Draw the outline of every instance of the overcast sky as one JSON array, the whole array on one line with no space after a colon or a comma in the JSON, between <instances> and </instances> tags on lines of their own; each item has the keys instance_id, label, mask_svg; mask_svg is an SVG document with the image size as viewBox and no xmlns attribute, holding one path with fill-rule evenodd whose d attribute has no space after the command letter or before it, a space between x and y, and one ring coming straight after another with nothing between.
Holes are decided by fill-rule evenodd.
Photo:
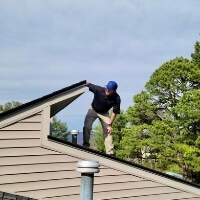
<instances>
[{"instance_id":1,"label":"overcast sky","mask_svg":"<svg viewBox=\"0 0 200 200\"><path fill-rule=\"evenodd\" d=\"M87 80L98 85L105 86L109 80L114 80L119 84L118 92L122 98L121 108L124 110L133 105L133 96L143 90L152 73L164 63L178 56L182 56L190 59L193 51L195 42L200 40L200 0L99 0L0 0L0 105L12 100L25 103L41 97L55 91L83 80ZM69 129L77 129L81 131L85 115L93 97L92 93L87 89L85 93L57 116L62 120L67 122Z\"/></svg>"}]
</instances>

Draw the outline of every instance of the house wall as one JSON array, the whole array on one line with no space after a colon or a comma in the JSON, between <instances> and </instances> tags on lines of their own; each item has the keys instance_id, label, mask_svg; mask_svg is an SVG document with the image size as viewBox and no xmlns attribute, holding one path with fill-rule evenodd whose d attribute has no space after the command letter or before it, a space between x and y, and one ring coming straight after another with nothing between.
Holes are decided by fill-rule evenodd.
<instances>
[{"instance_id":1,"label":"house wall","mask_svg":"<svg viewBox=\"0 0 200 200\"><path fill-rule=\"evenodd\" d=\"M71 151L75 152L78 151L72 148L68 151L69 147L53 142L48 141L47 137L50 124L49 114L51 109L47 106L43 111L30 116L8 126L0 129L0 191L36 199L62 200L66 199L75 200L79 200L80 184L80 173L76 172L76 166L78 161L85 157L88 160L93 159L94 155L81 151L77 152L76 156L72 156ZM110 167L108 163L115 162L115 166L120 165L115 161L107 160L108 165L104 164L102 165L104 159L96 156L94 160L101 160L100 173L95 174L94 196L94 200L113 199L127 200L132 199L143 200L147 199L150 200L185 199L200 199L197 195L179 190L151 180L134 174L128 173L123 169L119 170L114 167Z\"/></svg>"},{"instance_id":2,"label":"house wall","mask_svg":"<svg viewBox=\"0 0 200 200\"><path fill-rule=\"evenodd\" d=\"M32 168L31 163L33 163L37 160L36 155L40 155L47 154L46 150L41 150L40 146L41 144L41 127L42 111L29 117L19 120L19 121L2 128L0 128L0 191L5 191L13 193L14 188L13 183L21 181L22 173L29 174L32 172ZM15 178L17 175L18 179Z\"/></svg>"},{"instance_id":3,"label":"house wall","mask_svg":"<svg viewBox=\"0 0 200 200\"><path fill-rule=\"evenodd\" d=\"M60 152L55 150L50 149L41 146L42 136L44 141L44 134L46 139L48 128L48 118L50 109L47 107L44 111L35 114L29 117L22 119L17 122L0 129L0 191L37 199L45 198L56 199L64 199L68 198L72 199L79 199L80 183L80 173L76 172L76 164L80 159ZM122 183L128 180L137 181L142 179L140 178L128 175L123 172L103 166L101 166L101 172L96 175L97 179L95 180L98 190L104 190L103 183L111 184L108 180L112 180L111 182L115 182L117 180ZM45 129L43 128L45 123ZM120 176L120 181L118 180Z\"/></svg>"},{"instance_id":4,"label":"house wall","mask_svg":"<svg viewBox=\"0 0 200 200\"><path fill-rule=\"evenodd\" d=\"M38 113L14 123L2 128L0 128L0 146L1 150L6 151L13 151L15 150L10 148L27 147L38 147L40 146L41 128L41 113Z\"/></svg>"}]
</instances>

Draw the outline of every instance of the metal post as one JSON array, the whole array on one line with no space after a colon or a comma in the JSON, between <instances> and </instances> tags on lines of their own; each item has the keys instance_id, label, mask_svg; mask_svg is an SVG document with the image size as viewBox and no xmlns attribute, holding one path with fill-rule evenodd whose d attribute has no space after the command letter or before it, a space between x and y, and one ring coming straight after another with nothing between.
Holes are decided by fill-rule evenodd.
<instances>
[{"instance_id":1,"label":"metal post","mask_svg":"<svg viewBox=\"0 0 200 200\"><path fill-rule=\"evenodd\" d=\"M71 132L72 138L72 142L73 144L77 144L77 136L79 132L78 130L72 130Z\"/></svg>"},{"instance_id":2,"label":"metal post","mask_svg":"<svg viewBox=\"0 0 200 200\"><path fill-rule=\"evenodd\" d=\"M98 173L100 171L99 168L100 165L98 161L80 161L77 163L77 167L76 171L81 172L81 178L80 195L80 200L93 200L93 189L94 177L94 173Z\"/></svg>"}]
</instances>

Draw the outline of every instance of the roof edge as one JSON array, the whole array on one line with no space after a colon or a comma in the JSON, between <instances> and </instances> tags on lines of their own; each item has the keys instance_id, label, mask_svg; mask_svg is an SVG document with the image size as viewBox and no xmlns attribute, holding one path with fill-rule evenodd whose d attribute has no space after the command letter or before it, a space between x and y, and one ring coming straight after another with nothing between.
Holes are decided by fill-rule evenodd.
<instances>
[{"instance_id":1,"label":"roof edge","mask_svg":"<svg viewBox=\"0 0 200 200\"><path fill-rule=\"evenodd\" d=\"M0 119L15 112L22 110L29 107L30 106L45 100L55 96L63 93L70 90L78 87L83 86L86 84L86 80L79 82L75 84L69 86L56 91L49 94L36 99L29 102L25 103L20 106L7 111L0 114Z\"/></svg>"},{"instance_id":2,"label":"roof edge","mask_svg":"<svg viewBox=\"0 0 200 200\"><path fill-rule=\"evenodd\" d=\"M125 165L136 168L140 170L141 170L152 173L171 180L188 185L189 186L196 187L194 188L200 189L200 186L197 184L181 179L178 178L164 173L147 167L141 165L128 161L124 160L120 158L109 155L98 151L93 149L90 149L80 145L71 143L72 142L61 140L63 139L56 138L50 135L49 135L46 137L50 140L66 145L76 149L80 150L97 155L98 156L106 158L111 159Z\"/></svg>"}]
</instances>

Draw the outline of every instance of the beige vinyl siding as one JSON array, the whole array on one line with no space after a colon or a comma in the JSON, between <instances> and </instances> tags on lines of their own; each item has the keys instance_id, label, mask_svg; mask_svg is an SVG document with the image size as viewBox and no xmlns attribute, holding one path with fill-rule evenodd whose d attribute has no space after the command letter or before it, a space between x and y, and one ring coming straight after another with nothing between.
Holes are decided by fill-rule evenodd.
<instances>
[{"instance_id":1,"label":"beige vinyl siding","mask_svg":"<svg viewBox=\"0 0 200 200\"><path fill-rule=\"evenodd\" d=\"M10 131L0 130L0 139L25 139L23 138L30 139L36 139L40 138L41 132L40 130L30 131L32 130L26 131L17 131L13 130L15 131Z\"/></svg>"},{"instance_id":2,"label":"beige vinyl siding","mask_svg":"<svg viewBox=\"0 0 200 200\"><path fill-rule=\"evenodd\" d=\"M26 196L38 199L63 199L78 200L80 191L80 178L81 174L75 171L76 169L76 165L79 159L68 155L42 148L34 152L34 155L27 155L30 153L27 151L20 156L19 155L13 156L20 160L17 165L10 165L12 161L7 161L6 169L0 177L0 190L9 191L14 191L16 195ZM173 197L177 196L177 199L183 199L183 197L187 197L191 200L195 195L182 192L182 191L136 176L118 170L112 169L103 165L100 168L100 173L95 174L94 184L94 200L113 199L121 199L126 197L126 199L134 199L136 198L142 200L143 198L150 199L171 199L168 197ZM33 150L33 148L28 148L25 150ZM40 154L44 151L44 155ZM2 174L1 167L0 169Z\"/></svg>"},{"instance_id":3,"label":"beige vinyl siding","mask_svg":"<svg viewBox=\"0 0 200 200\"><path fill-rule=\"evenodd\" d=\"M63 171L67 169L71 170L73 169L74 171L74 163L59 163L53 162L55 163L47 163L34 165L34 170L32 164L26 165L9 166L3 167L5 166L0 167L0 175L13 174L15 174L20 173L18 174L26 173L24 174L38 172L55 171ZM71 174L70 172L70 174L73 178L73 173Z\"/></svg>"},{"instance_id":4,"label":"beige vinyl siding","mask_svg":"<svg viewBox=\"0 0 200 200\"><path fill-rule=\"evenodd\" d=\"M43 155L54 154L58 154L58 152L47 150L49 149L45 149L40 147L26 147L28 148L22 147L23 148L18 147L20 148L13 148L7 149L9 148L3 149L1 149L0 152L0 157L18 156L35 155ZM60 152L59 154L61 154Z\"/></svg>"},{"instance_id":5,"label":"beige vinyl siding","mask_svg":"<svg viewBox=\"0 0 200 200\"><path fill-rule=\"evenodd\" d=\"M172 198L174 193L178 193L179 191L175 189L167 187L156 187L156 191L154 187L143 187L139 188L126 189L122 189L114 190L112 188L108 188L105 190L100 192L97 188L94 194L94 199L102 199L100 200L107 199L112 199L116 198L119 199L127 197L128 198L132 197L132 199L133 199L138 196L142 197L144 196L148 196L150 200L151 198L152 200L151 195L155 195L159 196L163 194L168 194L167 196L167 200L174 199ZM193 195L189 196L191 197L195 196ZM181 196L184 197L184 195ZM160 200L162 200L161 197Z\"/></svg>"},{"instance_id":6,"label":"beige vinyl siding","mask_svg":"<svg viewBox=\"0 0 200 200\"><path fill-rule=\"evenodd\" d=\"M18 194L25 194L25 196L30 196L30 195L35 198L40 198L42 194L43 195L48 194L49 196L49 191L51 191L50 193L54 195L57 195L51 192L59 190L58 191L64 187L66 187L70 189L75 187L76 189L76 193L78 193L78 189L80 184L80 174L75 171L77 160L78 159L72 158L70 160L74 160L74 162L70 162L69 159L70 157L66 155L54 155L51 162L49 162L49 158L45 156L43 159L43 162L47 162L51 163L56 161L55 165L59 166L61 161L62 163L64 158L65 162L65 170L58 171L58 169L57 168L53 169L57 171L49 171L48 172L49 168L47 165L44 172L39 171L38 173L34 172L35 169L33 163L31 166L31 172L27 173L23 172L21 173L17 172L17 168L16 170L12 172L14 174L5 174L1 176L0 177L0 189L6 191L10 191L14 189L14 192ZM4 172L7 173L11 173L7 171L10 169L9 168ZM38 191L39 196L38 196L34 194ZM40 169L44 169L45 168L40 165ZM24 169L26 169L26 165L23 165ZM57 190L53 189L57 187ZM67 159L68 161L70 163L67 163Z\"/></svg>"},{"instance_id":7,"label":"beige vinyl siding","mask_svg":"<svg viewBox=\"0 0 200 200\"><path fill-rule=\"evenodd\" d=\"M101 196L101 192L100 194L96 194L95 192L94 196L94 200L164 200L162 199L167 200L199 200L199 198L198 197L194 198L196 197L193 198L191 194L185 193L180 193L162 194L158 195L158 194L155 195L153 194L145 196L132 195L128 197L122 198L119 195L119 198L111 198L107 197L107 193L104 194L104 196ZM57 200L63 200L68 199L73 200L77 200L81 197L78 195L69 195L71 196L65 195L67 196L59 196L51 198L52 197L47 198L43 198L43 200L52 200L50 199Z\"/></svg>"},{"instance_id":8,"label":"beige vinyl siding","mask_svg":"<svg viewBox=\"0 0 200 200\"><path fill-rule=\"evenodd\" d=\"M5 148L7 148L9 150L10 148L23 147L39 147L40 145L41 131L41 112L40 114L36 114L19 121L13 124L11 124L7 126L0 129L0 149ZM1 150L0 153L1 154L2 154Z\"/></svg>"},{"instance_id":9,"label":"beige vinyl siding","mask_svg":"<svg viewBox=\"0 0 200 200\"><path fill-rule=\"evenodd\" d=\"M12 124L5 126L7 127L0 128L0 149L5 148L24 147L30 146L30 144L31 140L33 143L31 146L40 146L41 130L41 112L40 114L36 114L21 120Z\"/></svg>"},{"instance_id":10,"label":"beige vinyl siding","mask_svg":"<svg viewBox=\"0 0 200 200\"><path fill-rule=\"evenodd\" d=\"M15 152L15 156L11 156L12 151L8 152L7 161L6 156L2 156L0 161L1 165L0 170L0 190L13 192L18 195L30 197L38 199L63 199L78 200L80 191L80 173L76 172L76 166L79 159L72 156L40 147L41 148L25 148L25 151L22 151L22 148ZM137 199L141 200L145 198L148 199L174 199L175 195L179 200L187 197L191 200L195 195L184 192L137 176L125 173L125 172L113 169L103 165L100 168L100 173L95 174L94 184L94 200L113 199L121 199L126 197L128 199Z\"/></svg>"},{"instance_id":11,"label":"beige vinyl siding","mask_svg":"<svg viewBox=\"0 0 200 200\"><path fill-rule=\"evenodd\" d=\"M34 198L45 198L50 197L63 196L63 200L66 195L74 195L79 194L80 188L80 174L73 169L72 171L49 172L43 173L24 174L24 177L16 176L15 177L7 176L3 177L5 178L3 187L1 186L5 191L9 186L15 188L15 192L20 195L26 196L30 196ZM116 170L112 170L114 175L107 176L108 169L102 167L100 173L96 174L95 181L94 192L96 193L108 191L106 192L112 192L116 190L130 189L137 188L143 188L148 187L149 183L153 187L161 187L162 185L157 183L153 183L153 185L150 181L142 180L142 179L132 175L124 175L120 172ZM12 178L13 184L9 181ZM75 167L76 162L73 166ZM10 182L11 183L5 183L6 182ZM78 197L75 198L78 199Z\"/></svg>"},{"instance_id":12,"label":"beige vinyl siding","mask_svg":"<svg viewBox=\"0 0 200 200\"><path fill-rule=\"evenodd\" d=\"M55 162L60 163L64 163L68 160L69 162L74 161L74 159L70 157L63 155L40 155L36 156L22 156L4 157L0 158L0 160L1 166L8 165L12 165L29 164L33 164L31 165L46 163L51 163Z\"/></svg>"},{"instance_id":13,"label":"beige vinyl siding","mask_svg":"<svg viewBox=\"0 0 200 200\"><path fill-rule=\"evenodd\" d=\"M175 191L177 190L173 189L170 191L166 191L164 190L168 188L157 188L157 192L155 189L151 188L140 188L142 189L126 190L122 190L109 192L95 193L94 194L94 199L97 200L121 200L164 200L181 200L185 199L192 200L192 199L199 200L199 196L195 198L193 194L186 193L182 192L180 193ZM145 193L142 191L145 190ZM75 197L74 199L71 200L75 200Z\"/></svg>"},{"instance_id":14,"label":"beige vinyl siding","mask_svg":"<svg viewBox=\"0 0 200 200\"><path fill-rule=\"evenodd\" d=\"M54 151L49 150L44 148L24 148L27 150L23 152L21 147L15 152L15 156L11 156L13 151L6 153L10 156L4 156L0 158L1 167L0 168L0 190L7 191L12 191L19 195L32 197L38 199L49 197L54 198L58 196L63 196L63 200L67 196L71 195L78 199L80 187L80 173L76 172L76 166L79 159L71 156ZM140 184L150 184L141 178L136 176L125 174L124 172L106 167L107 166L100 166L100 173L95 174L95 189L97 192L104 191L106 186L107 190L113 184L117 184L119 188L125 187L128 181L130 188L132 183L136 185L140 182ZM158 186L157 182L154 186ZM40 154L45 153L42 155Z\"/></svg>"},{"instance_id":15,"label":"beige vinyl siding","mask_svg":"<svg viewBox=\"0 0 200 200\"><path fill-rule=\"evenodd\" d=\"M7 127L0 128L0 139L13 138L19 138L19 136L20 134L24 135L26 139L26 135L23 134L25 133L30 136L31 134L35 139L35 136L33 136L35 131L37 132L39 131L40 133L41 129L41 119L42 121L41 113L37 113L39 114L35 114L29 117L27 117L12 124L5 126ZM18 134L19 133L20 133L19 135Z\"/></svg>"},{"instance_id":16,"label":"beige vinyl siding","mask_svg":"<svg viewBox=\"0 0 200 200\"><path fill-rule=\"evenodd\" d=\"M32 117L27 117L19 121L19 122L24 123L38 123L39 122L40 124L41 120L41 113L37 113L37 114L30 116Z\"/></svg>"},{"instance_id":17,"label":"beige vinyl siding","mask_svg":"<svg viewBox=\"0 0 200 200\"><path fill-rule=\"evenodd\" d=\"M39 146L40 144L40 140L38 139L23 139L19 140L17 139L13 140L15 139L11 139L9 140L0 140L0 148L8 148L23 147L21 146L26 147L30 147Z\"/></svg>"},{"instance_id":18,"label":"beige vinyl siding","mask_svg":"<svg viewBox=\"0 0 200 200\"><path fill-rule=\"evenodd\" d=\"M34 122L30 123L24 122L18 122L16 123L15 123L6 127L3 128L3 130L10 131L14 131L12 130L17 131L22 131L20 130L25 131L34 130L36 131L41 130L41 123Z\"/></svg>"},{"instance_id":19,"label":"beige vinyl siding","mask_svg":"<svg viewBox=\"0 0 200 200\"><path fill-rule=\"evenodd\" d=\"M38 158L32 156L55 154L54 152L49 150L43 149L41 147L41 127L42 121L41 113L38 113L20 120L14 123L0 129L0 190L4 188L6 182L9 182L12 178L13 175L19 173L20 169L23 174L25 168L33 163L38 162ZM8 188L4 191L10 191L12 194L13 190L9 187L5 187ZM29 173L32 173L32 170L29 170ZM7 177L9 173L11 177ZM9 178L5 181L3 181L7 178L5 177ZM30 167L33 169L35 166Z\"/></svg>"},{"instance_id":20,"label":"beige vinyl siding","mask_svg":"<svg viewBox=\"0 0 200 200\"><path fill-rule=\"evenodd\" d=\"M157 194L155 195L153 194L149 196L150 195L144 196L135 196L124 198L115 198L115 199L111 198L108 200L118 200L116 199L120 200L161 200L165 199L170 200L178 200L176 199L185 200L197 200L200 198L198 197L194 198L192 197L193 195L186 193L172 193L170 194L161 194L157 195Z\"/></svg>"},{"instance_id":21,"label":"beige vinyl siding","mask_svg":"<svg viewBox=\"0 0 200 200\"><path fill-rule=\"evenodd\" d=\"M77 163L80 159L65 153L45 147L41 147L41 122L42 116L37 114L6 127L0 130L0 191L5 191L19 195L39 199L63 199L78 200L80 191L80 180L81 174L75 171ZM148 199L171 199L169 198L177 195L177 199L183 199L183 197L187 197L191 199L195 195L187 193L165 185L145 179L141 177L127 173L122 170L117 170L101 164L100 169L100 173L95 174L94 184L94 200L113 199L121 199L126 197L126 199L133 199L137 198L141 200L145 198Z\"/></svg>"},{"instance_id":22,"label":"beige vinyl siding","mask_svg":"<svg viewBox=\"0 0 200 200\"><path fill-rule=\"evenodd\" d=\"M31 130L36 131L41 131L41 119L42 121L41 113L36 113L38 114L35 114L29 117L23 118L25 119L20 120L15 123L9 125L1 129L1 130L8 131L33 131Z\"/></svg>"},{"instance_id":23,"label":"beige vinyl siding","mask_svg":"<svg viewBox=\"0 0 200 200\"><path fill-rule=\"evenodd\" d=\"M132 199L138 196L142 200L144 196L148 196L148 199L154 199L150 196L155 195L158 199L162 199L161 197L166 194L167 200L174 199L175 195L179 194L179 199L186 197L194 197L194 195L182 192L176 189L163 186L159 186L159 184L156 184L148 186L149 183L143 184L139 184L136 182L131 182L117 183L112 182L109 184L94 184L94 200L98 200L109 199L113 198L120 199L126 197ZM80 188L79 183L80 185L80 179L76 178L77 179L63 181L60 185L56 185L56 188L52 185L47 182L46 185L46 189L41 189L35 188L35 190L27 190L16 192L20 195L27 196L27 194L35 198L51 198L56 199L59 197L64 200L67 196L71 200L75 199L79 199ZM156 191L155 189L156 186Z\"/></svg>"},{"instance_id":24,"label":"beige vinyl siding","mask_svg":"<svg viewBox=\"0 0 200 200\"><path fill-rule=\"evenodd\" d=\"M27 150L23 152L21 147L17 153L16 151L15 156L10 156L12 151L7 153L10 155L5 160L5 156L1 157L0 162L5 164L0 167L1 176L0 177L0 190L7 191L11 191L18 195L31 197L38 199L63 199L78 200L80 191L80 173L76 172L76 166L79 159L66 154L62 154L58 152L40 147L41 148L24 148ZM176 195L178 200L187 197L190 199L195 196L195 195L184 192L137 176L125 173L125 172L113 169L103 165L100 168L100 173L95 174L94 184L94 200L113 199L119 199L123 198L132 199L136 198L141 200L145 198L148 199L173 199Z\"/></svg>"},{"instance_id":25,"label":"beige vinyl siding","mask_svg":"<svg viewBox=\"0 0 200 200\"><path fill-rule=\"evenodd\" d=\"M80 177L78 173L76 171L75 173L68 171L62 171L58 172L49 172L42 174L41 173L40 181L37 180L29 182L25 181L26 182L20 182L10 183L15 190L19 192L28 191L47 190L56 188L61 188L65 187L66 188L71 187L75 187L79 188L80 186ZM104 181L99 181L98 177L97 180L98 181L94 183L97 184L100 186L100 184L104 184ZM0 187L4 189L8 188L7 187L6 184ZM107 179L109 177L103 176L102 175L102 180L105 179ZM116 183L112 179L110 183ZM131 179L133 180L128 183L132 183L134 179ZM125 179L124 181L123 180L124 184L126 183ZM112 176L115 178L117 178L117 176ZM69 176L69 173L73 175ZM145 183L148 184L148 181ZM23 180L19 180L17 181L21 181ZM10 178L8 177L7 177L8 179ZM137 184L137 182L134 183Z\"/></svg>"}]
</instances>

